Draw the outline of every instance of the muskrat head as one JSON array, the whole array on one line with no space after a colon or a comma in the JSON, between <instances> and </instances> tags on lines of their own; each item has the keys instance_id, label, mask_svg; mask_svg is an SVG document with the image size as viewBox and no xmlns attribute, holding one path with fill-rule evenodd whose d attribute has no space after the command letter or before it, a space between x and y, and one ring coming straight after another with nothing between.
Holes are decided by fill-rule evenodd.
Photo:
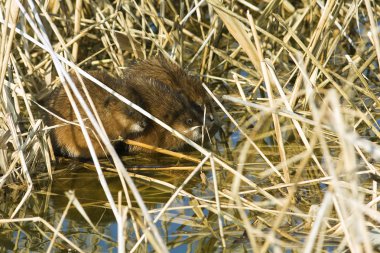
<instances>
[{"instance_id":1,"label":"muskrat head","mask_svg":"<svg viewBox=\"0 0 380 253\"><path fill-rule=\"evenodd\" d=\"M166 66L168 72L172 77L174 83L174 87L178 90L177 91L182 93L186 96L190 106L205 120L205 126L211 126L214 120L211 99L202 85L202 83L198 77L190 75L176 64L167 62ZM170 69L169 67L171 63L172 67ZM163 61L161 58L161 62Z\"/></svg>"},{"instance_id":2,"label":"muskrat head","mask_svg":"<svg viewBox=\"0 0 380 253\"><path fill-rule=\"evenodd\" d=\"M202 136L202 122L198 115L188 108L185 109L176 119L173 123L172 126L173 128L188 138L194 141L195 141L199 140Z\"/></svg>"},{"instance_id":3,"label":"muskrat head","mask_svg":"<svg viewBox=\"0 0 380 253\"><path fill-rule=\"evenodd\" d=\"M208 98L195 99L191 97L185 96L187 95L181 92L180 96L182 101L186 101L186 105L191 112L196 115L202 126L204 126L207 128L211 128L214 123L215 123L211 104Z\"/></svg>"}]
</instances>

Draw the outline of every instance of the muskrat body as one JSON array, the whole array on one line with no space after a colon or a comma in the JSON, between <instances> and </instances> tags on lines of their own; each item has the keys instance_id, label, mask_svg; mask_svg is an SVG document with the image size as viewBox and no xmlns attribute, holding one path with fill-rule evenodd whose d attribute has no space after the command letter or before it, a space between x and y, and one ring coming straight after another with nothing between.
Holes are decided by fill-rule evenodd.
<instances>
[{"instance_id":1,"label":"muskrat body","mask_svg":"<svg viewBox=\"0 0 380 253\"><path fill-rule=\"evenodd\" d=\"M89 73L115 91L147 111L193 141L199 140L202 134L203 110L208 104L205 93L199 81L188 75L178 66L160 58L143 61L128 71L123 78L114 78L105 73L91 72ZM131 139L151 145L163 148L176 150L182 148L186 143L162 127L139 113L100 87L83 77L83 81L94 104L108 136L111 140L118 139ZM52 137L56 151L61 154L73 157L90 158L90 153L79 125L75 123L54 128L52 132ZM46 108L65 120L72 122L76 122L76 117L62 85L54 91L45 104ZM94 133L91 122L87 119L85 123L89 130L90 137L97 156L102 157L108 153L102 148L101 142ZM46 116L48 125L57 125L63 122L50 114ZM81 95L85 98L79 79L72 74L72 79L80 91ZM133 153L140 152L147 152L147 150L131 145L128 150ZM85 114L80 105L77 103L81 116L86 118ZM183 84L184 88L180 89Z\"/></svg>"},{"instance_id":2,"label":"muskrat body","mask_svg":"<svg viewBox=\"0 0 380 253\"><path fill-rule=\"evenodd\" d=\"M108 137L112 140L120 138L126 138L129 136L143 131L146 125L147 118L129 106L125 104L99 86L93 83L89 79L82 78L84 84L94 104ZM67 125L57 127L52 130L52 138L55 151L62 155L76 157L89 158L90 154L82 132L65 91L62 85L55 89L45 103L46 108L58 116L72 123ZM114 78L105 73L94 72L90 72L91 75L117 92L130 100L136 104L141 105L141 101L139 95L132 90L125 87L120 79ZM84 111L76 99L75 101L86 126L96 153L100 157L105 156L106 153L102 146L100 141L96 136L92 125ZM48 113L46 117L47 124L51 126L62 124L62 120ZM70 76L88 105L89 104L79 79L74 75Z\"/></svg>"}]
</instances>

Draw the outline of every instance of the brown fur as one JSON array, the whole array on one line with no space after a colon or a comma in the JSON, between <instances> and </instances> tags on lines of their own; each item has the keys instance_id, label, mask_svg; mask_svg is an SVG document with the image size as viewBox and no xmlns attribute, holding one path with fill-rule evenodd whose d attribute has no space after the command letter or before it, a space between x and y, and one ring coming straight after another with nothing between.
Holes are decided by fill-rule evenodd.
<instances>
[{"instance_id":1,"label":"brown fur","mask_svg":"<svg viewBox=\"0 0 380 253\"><path fill-rule=\"evenodd\" d=\"M210 117L212 114L212 109L211 102L199 79L190 75L186 72L178 65L162 57L159 57L151 59L145 60L136 63L130 66L125 70L124 75L131 78L143 74L145 78L159 81L184 94L188 99L190 105L203 117L204 108L206 108L207 113Z\"/></svg>"},{"instance_id":2,"label":"brown fur","mask_svg":"<svg viewBox=\"0 0 380 253\"><path fill-rule=\"evenodd\" d=\"M203 111L204 107L211 116L210 102L199 80L189 75L177 65L162 58L158 58L139 62L127 69L123 78L114 78L104 73L93 72L89 73L112 89L146 110L156 117L191 139L196 141L200 138L203 119ZM168 149L180 149L185 143L157 124L142 115L110 94L83 77L84 83L93 101L108 136L111 140L119 137L132 139L155 146ZM52 135L56 150L69 156L86 158L90 157L86 142L79 126L70 124L52 129ZM44 105L59 116L71 122L76 120L73 110L69 102L63 87L58 87ZM89 129L90 137L97 155L101 157L106 154L93 132L91 124L88 119L84 122ZM47 114L47 121L50 126L63 123L60 119ZM73 74L72 79L81 92L82 96L85 97L78 79ZM131 152L147 151L134 146L129 148ZM130 127L135 125L141 126L141 132L137 132ZM86 117L80 105L77 104L82 117Z\"/></svg>"},{"instance_id":3,"label":"brown fur","mask_svg":"<svg viewBox=\"0 0 380 253\"><path fill-rule=\"evenodd\" d=\"M181 93L175 90L170 86L166 85L166 83L151 79L146 79L145 76L131 79L127 77L124 79L125 85L133 89L144 98L144 109L151 113L154 116L169 125L176 130L191 139L195 141L199 139L201 135L201 130L202 120L197 113L190 105L187 98ZM171 133L157 124L151 121L143 132L135 137L131 138L137 141L151 145L167 149L180 149L186 143L176 137ZM130 152L145 151L145 150L131 145Z\"/></svg>"},{"instance_id":4,"label":"brown fur","mask_svg":"<svg viewBox=\"0 0 380 253\"><path fill-rule=\"evenodd\" d=\"M112 140L120 137L125 138L136 131L130 128L136 124L142 128L146 125L146 121L145 117L116 98L111 94L87 79L82 78L85 85L89 93L108 136ZM52 129L52 135L55 148L59 153L70 156L88 158L90 154L79 124L71 124ZM59 86L51 95L45 103L45 106L60 117L72 122L76 120L76 117L63 87ZM111 88L136 104L142 104L139 96L131 90L127 89L121 84L121 80L113 78L106 73L91 72L90 74ZM92 126L78 101L75 99L78 108L88 130L90 137L96 153L100 157L105 156L105 152L95 134ZM89 104L78 78L74 75L71 75L73 80L87 104ZM48 125L54 126L63 122L59 119L49 114L46 117Z\"/></svg>"}]
</instances>

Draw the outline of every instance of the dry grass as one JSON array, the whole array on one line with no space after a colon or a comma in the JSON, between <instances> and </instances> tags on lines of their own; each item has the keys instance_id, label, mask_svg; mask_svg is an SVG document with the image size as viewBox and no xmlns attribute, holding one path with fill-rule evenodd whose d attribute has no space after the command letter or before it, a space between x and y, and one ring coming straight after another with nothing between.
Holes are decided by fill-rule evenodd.
<instances>
[{"instance_id":1,"label":"dry grass","mask_svg":"<svg viewBox=\"0 0 380 253\"><path fill-rule=\"evenodd\" d=\"M380 51L379 32L380 7L375 0L341 1L225 1L222 5L218 0L176 1L116 1L112 3L103 1L31 1L5 0L0 2L0 191L4 192L0 213L0 227L20 232L22 224L36 224L41 236L50 243L42 248L48 251L67 248L85 251L75 239L61 231L70 208L77 209L96 234L103 234L87 215L84 207L72 192L67 193L68 202L56 223L51 224L44 217L28 214L25 210L35 195L36 177L45 175L54 181L55 174L48 130L41 118L40 100L47 98L51 90L61 82L65 83L73 107L82 106L88 115L77 115L79 124L86 135L83 118L89 118L113 161L112 168L105 169L95 155L91 167L95 170L107 200L101 205L111 210L117 226L117 238L102 237L115 242L118 251L142 252L148 248L167 253L172 247L195 242L210 244L205 238L213 238L214 245L206 249L214 251L221 247L236 249L236 242L255 252L278 252L288 249L305 252L324 252L332 242L336 251L375 252L378 246L380 217L378 188L380 151L379 142ZM224 148L219 141L210 148L205 148L185 138L158 119L153 119L180 138L184 139L198 152L188 155L162 150L158 152L195 163L181 183L173 184L166 180L127 172L125 163L116 153L91 107L79 98L80 106L73 102L79 94L67 71L75 71L91 79L86 70L103 69L117 76L132 59L153 57L159 53L170 57L202 78L206 90L215 101L216 110L231 148ZM172 193L159 209L151 209L141 196L141 188L136 187L136 180L149 182ZM169 221L197 229L198 233L174 240L163 238L162 224ZM200 181L213 194L210 199L186 190L190 181ZM106 178L107 171L116 172L120 186L119 194L115 197ZM169 218L172 211L190 210L194 215ZM116 93L118 98L151 118L150 114ZM184 197L189 199L188 203L181 206L172 204ZM7 203L13 198L6 195L17 191L17 203ZM201 245L192 251L206 252ZM179 166L178 170L189 170L186 166ZM103 83L93 80L106 89Z\"/></svg>"}]
</instances>

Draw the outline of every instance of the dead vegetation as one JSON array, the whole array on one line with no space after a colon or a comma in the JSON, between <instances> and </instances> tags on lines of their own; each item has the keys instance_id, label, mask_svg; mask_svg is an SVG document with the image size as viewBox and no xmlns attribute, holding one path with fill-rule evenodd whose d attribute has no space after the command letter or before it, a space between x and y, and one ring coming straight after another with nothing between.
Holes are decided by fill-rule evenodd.
<instances>
[{"instance_id":1,"label":"dead vegetation","mask_svg":"<svg viewBox=\"0 0 380 253\"><path fill-rule=\"evenodd\" d=\"M121 252L153 250L166 253L172 248L197 242L194 252L218 251L222 248L233 250L239 246L254 252L279 252L288 249L298 252L325 252L329 246L338 251L374 252L378 246L380 214L378 210L379 194L378 190L380 149L379 145L380 57L379 24L380 8L375 0L337 1L246 1L242 0L150 1L38 1L3 0L0 4L0 193L0 217L1 237L6 238L18 248L18 240L10 230L23 234L22 226L36 225L40 238L48 242L39 248L46 250L71 248L81 252L80 240L61 229L68 214L76 208L94 232L94 237L109 241ZM87 215L74 193L67 192L66 207L59 211L59 219L52 223L35 213L29 211L31 200L36 198L36 179L43 174L54 186L55 168L47 128L42 120L40 101L47 98L53 88L64 81L71 96L79 95L66 71L74 71L88 78L87 70L101 69L118 76L131 60L153 57L158 54L170 57L192 72L200 75L206 90L215 101L217 114L222 123L230 148L223 147L221 139L208 148L186 140L197 152L191 155L160 151L168 155L194 162L195 166L179 166L167 169L188 171L182 182L159 179L152 174L147 176L127 172L128 161L120 159L92 112L90 105L80 104L88 114L78 117L78 123L83 125L83 118L89 118L114 163L106 167L95 156L90 167L95 170L106 198L101 206L112 211L114 221L117 225L117 238L108 238ZM135 185L136 180L149 182L171 193L159 208L147 204L140 188ZM200 181L213 194L209 199L185 187L191 181ZM181 229L164 235L162 225L171 222L192 228L193 233L181 235ZM116 172L120 186L118 195L113 194L105 175L106 171ZM115 94L120 99L146 115L145 111L124 98ZM155 120L170 131L174 131L163 122ZM172 204L184 199L181 206Z\"/></svg>"}]
</instances>

